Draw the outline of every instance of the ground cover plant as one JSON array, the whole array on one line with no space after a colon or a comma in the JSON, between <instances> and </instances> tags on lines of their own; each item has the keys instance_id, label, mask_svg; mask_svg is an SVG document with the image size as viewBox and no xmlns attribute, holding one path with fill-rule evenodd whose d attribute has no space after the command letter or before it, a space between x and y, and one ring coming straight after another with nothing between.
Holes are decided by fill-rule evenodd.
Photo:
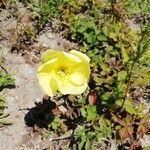
<instances>
[{"instance_id":1,"label":"ground cover plant","mask_svg":"<svg viewBox=\"0 0 150 150\"><path fill-rule=\"evenodd\" d=\"M7 71L3 63L0 61L0 92L5 88L9 86L13 86L14 85L14 81ZM3 96L1 94L0 97L0 128L4 126L5 125L9 125L12 123L10 122L5 118L10 115L6 113L5 114L4 110L6 107L5 100Z\"/></svg>"},{"instance_id":2,"label":"ground cover plant","mask_svg":"<svg viewBox=\"0 0 150 150\"><path fill-rule=\"evenodd\" d=\"M84 93L77 96L69 94L70 95L64 95L59 93L54 97L44 97L43 102L37 103L34 115L34 119L30 118L34 126L43 127L47 129L48 134L52 132L57 133L60 138L52 139L54 141L68 139L69 142L62 149L87 149L110 149L113 140L115 140L118 149L128 149L132 150L141 149L149 149L141 146L141 139L150 133L150 110L144 111L146 107L145 102L149 102L150 92L150 36L150 27L149 23L150 19L150 8L148 0L142 1L140 0L135 2L130 0L124 1L116 1L82 0L78 1L74 0L27 0L23 2L30 12L30 17L32 18L37 35L43 30L52 29L54 32L59 33L65 38L70 41L76 43L76 49L85 54L90 58L90 67L91 73L88 85L90 86Z\"/></svg>"}]
</instances>

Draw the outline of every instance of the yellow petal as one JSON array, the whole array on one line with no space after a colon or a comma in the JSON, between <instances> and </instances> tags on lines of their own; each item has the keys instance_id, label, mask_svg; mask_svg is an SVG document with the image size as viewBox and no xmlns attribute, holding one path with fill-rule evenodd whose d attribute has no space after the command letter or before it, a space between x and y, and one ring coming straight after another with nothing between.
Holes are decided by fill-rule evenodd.
<instances>
[{"instance_id":1,"label":"yellow petal","mask_svg":"<svg viewBox=\"0 0 150 150\"><path fill-rule=\"evenodd\" d=\"M77 64L72 67L72 71L70 71L74 73L77 72L84 74L85 78L89 79L90 75L90 68L89 64L85 63L79 63Z\"/></svg>"},{"instance_id":2,"label":"yellow petal","mask_svg":"<svg viewBox=\"0 0 150 150\"><path fill-rule=\"evenodd\" d=\"M76 56L66 52L63 52L63 53L66 57L72 61L79 62L80 62L80 59Z\"/></svg>"},{"instance_id":3,"label":"yellow petal","mask_svg":"<svg viewBox=\"0 0 150 150\"><path fill-rule=\"evenodd\" d=\"M83 61L89 63L90 62L90 58L86 55L80 52L75 50L71 50L69 53L74 55L75 56L76 56L82 60Z\"/></svg>"},{"instance_id":4,"label":"yellow petal","mask_svg":"<svg viewBox=\"0 0 150 150\"><path fill-rule=\"evenodd\" d=\"M58 91L63 94L65 95L68 94L76 95L81 94L85 91L88 86L86 81L82 86L77 86L74 84L73 84L66 78L65 80L61 81L62 80L57 80L58 82L57 81L58 87Z\"/></svg>"},{"instance_id":5,"label":"yellow petal","mask_svg":"<svg viewBox=\"0 0 150 150\"><path fill-rule=\"evenodd\" d=\"M71 66L75 65L77 63L81 62L80 58L77 57L77 56L70 54L66 52L63 52L63 56L61 56L61 58L62 64L68 66L68 67Z\"/></svg>"},{"instance_id":6,"label":"yellow petal","mask_svg":"<svg viewBox=\"0 0 150 150\"><path fill-rule=\"evenodd\" d=\"M50 50L47 50L42 54L41 59L43 63L44 61L44 63L52 59L57 58L59 58L57 57L61 54L59 53L63 53L55 50L48 49Z\"/></svg>"},{"instance_id":7,"label":"yellow petal","mask_svg":"<svg viewBox=\"0 0 150 150\"><path fill-rule=\"evenodd\" d=\"M38 75L38 78L39 84L46 95L47 94L49 96L54 96L56 94L57 90L58 86L57 88L57 83L54 77L50 74L42 74L42 73Z\"/></svg>"},{"instance_id":8,"label":"yellow petal","mask_svg":"<svg viewBox=\"0 0 150 150\"><path fill-rule=\"evenodd\" d=\"M58 58L53 58L55 59L52 59L43 64L38 68L37 73L48 73L52 71L53 70L57 70L59 67L60 66Z\"/></svg>"},{"instance_id":9,"label":"yellow petal","mask_svg":"<svg viewBox=\"0 0 150 150\"><path fill-rule=\"evenodd\" d=\"M75 72L73 73L69 76L69 81L73 84L78 86L82 86L86 80L87 83L87 81L84 74L80 72Z\"/></svg>"}]
</instances>

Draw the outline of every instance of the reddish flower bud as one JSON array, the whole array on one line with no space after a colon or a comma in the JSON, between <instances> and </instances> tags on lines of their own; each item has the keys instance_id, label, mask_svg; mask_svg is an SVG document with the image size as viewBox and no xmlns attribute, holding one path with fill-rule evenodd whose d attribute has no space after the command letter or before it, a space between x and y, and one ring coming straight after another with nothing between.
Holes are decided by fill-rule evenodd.
<instances>
[{"instance_id":1,"label":"reddish flower bud","mask_svg":"<svg viewBox=\"0 0 150 150\"><path fill-rule=\"evenodd\" d=\"M90 105L95 105L96 103L97 97L95 92L90 92L88 95L88 101Z\"/></svg>"}]
</instances>

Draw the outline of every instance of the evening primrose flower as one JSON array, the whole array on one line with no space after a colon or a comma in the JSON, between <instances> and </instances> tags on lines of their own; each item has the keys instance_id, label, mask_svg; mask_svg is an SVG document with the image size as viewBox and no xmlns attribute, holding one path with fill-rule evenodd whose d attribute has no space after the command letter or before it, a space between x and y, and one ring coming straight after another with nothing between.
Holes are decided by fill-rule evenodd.
<instances>
[{"instance_id":1,"label":"evening primrose flower","mask_svg":"<svg viewBox=\"0 0 150 150\"><path fill-rule=\"evenodd\" d=\"M57 92L57 91L64 95L67 94L71 94L75 95L80 94L84 92L88 86L88 82L90 75L90 69L89 64L90 60L89 57L84 54L80 52L75 50L71 50L69 53L52 50L46 50L41 57L43 64L38 68L37 73L39 84L45 93L49 96L54 96Z\"/></svg>"}]
</instances>

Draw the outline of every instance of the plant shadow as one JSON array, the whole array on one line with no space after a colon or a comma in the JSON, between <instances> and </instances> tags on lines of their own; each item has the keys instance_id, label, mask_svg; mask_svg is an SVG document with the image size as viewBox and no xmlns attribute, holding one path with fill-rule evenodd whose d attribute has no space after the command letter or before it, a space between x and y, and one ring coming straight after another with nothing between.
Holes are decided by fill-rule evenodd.
<instances>
[{"instance_id":1,"label":"plant shadow","mask_svg":"<svg viewBox=\"0 0 150 150\"><path fill-rule=\"evenodd\" d=\"M0 92L2 92L5 88L12 89L16 87L13 83L12 85L2 86L0 86Z\"/></svg>"},{"instance_id":2,"label":"plant shadow","mask_svg":"<svg viewBox=\"0 0 150 150\"><path fill-rule=\"evenodd\" d=\"M28 109L29 110L27 114L25 115L24 120L25 120L25 124L30 127L34 127L36 125L37 127L44 128L48 128L48 126L53 120L55 116L53 115L52 110L56 108L56 104L48 99L43 98L43 101L38 103L36 101L35 104L36 106L32 108Z\"/></svg>"},{"instance_id":3,"label":"plant shadow","mask_svg":"<svg viewBox=\"0 0 150 150\"><path fill-rule=\"evenodd\" d=\"M42 102L37 103L36 101L35 103L35 107L27 109L28 110L27 114L25 114L24 120L26 125L30 127L35 127L35 126L40 128L44 128L48 129L50 124L53 122L56 116L60 116L58 117L63 120L63 123L68 127L66 128L74 130L77 126L77 124L81 122L81 116L79 113L78 107L73 106L72 107L71 102L70 103L67 99L67 97L63 96L64 97L60 97L65 101L59 106L62 106L67 110L64 114L63 110L61 111L58 104L56 103L59 101L58 99L56 100L57 102L51 100L50 97L43 97L43 98Z\"/></svg>"}]
</instances>

